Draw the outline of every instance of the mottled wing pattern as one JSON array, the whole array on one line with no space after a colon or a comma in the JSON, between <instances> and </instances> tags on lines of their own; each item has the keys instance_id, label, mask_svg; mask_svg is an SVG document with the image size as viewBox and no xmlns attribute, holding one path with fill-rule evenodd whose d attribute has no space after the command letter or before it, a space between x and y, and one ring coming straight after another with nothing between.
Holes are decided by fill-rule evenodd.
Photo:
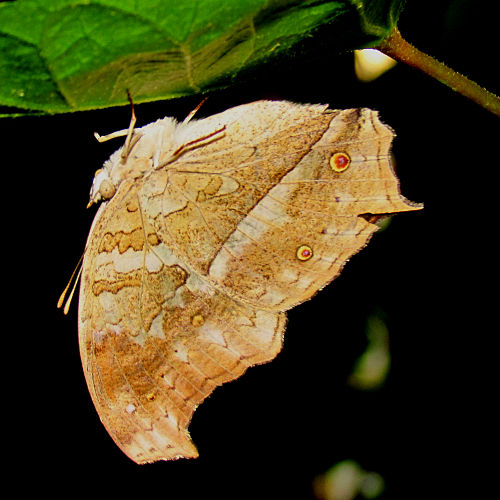
<instances>
[{"instance_id":1,"label":"mottled wing pattern","mask_svg":"<svg viewBox=\"0 0 500 500\"><path fill-rule=\"evenodd\" d=\"M144 224L139 203L137 184L126 182L109 202L101 206L91 230L82 276L79 318L80 349L85 374L92 398L104 425L116 443L130 458L139 463L183 457L197 457L197 451L188 434L187 428L194 410L218 385L238 377L250 366L273 359L281 348L285 319L284 314L264 311L232 299L201 279L173 255L150 226Z\"/></svg>"},{"instance_id":2,"label":"mottled wing pattern","mask_svg":"<svg viewBox=\"0 0 500 500\"><path fill-rule=\"evenodd\" d=\"M100 207L91 231L83 267L80 301L80 345L85 374L95 406L110 435L127 455L138 463L198 455L186 429L196 407L219 385L240 376L248 366L272 360L281 349L286 310L307 299L335 277L349 257L363 247L377 228L370 215L419 209L401 196L389 157L393 132L379 121L377 114L369 109L332 111L323 106L302 106L285 102L258 102L233 109L206 119L177 126L184 144L193 144L176 157L163 145L162 130L154 128L156 149L148 157L146 142L133 149L122 170L142 173L121 183L114 197Z\"/></svg>"},{"instance_id":3,"label":"mottled wing pattern","mask_svg":"<svg viewBox=\"0 0 500 500\"><path fill-rule=\"evenodd\" d=\"M202 275L208 277L211 263L226 241L237 229L239 223L247 217L250 210L265 198L266 194L281 180L283 176L303 159L328 128L334 114L326 110L326 106L300 106L285 102L257 102L235 108L191 124L185 141L195 140L223 127L225 132L223 137L189 151L170 165L151 174L142 194L147 215L152 218L159 235L173 247L176 253L189 263Z\"/></svg>"},{"instance_id":4,"label":"mottled wing pattern","mask_svg":"<svg viewBox=\"0 0 500 500\"><path fill-rule=\"evenodd\" d=\"M337 111L326 110L324 106L303 106L287 102L258 102L236 108L237 113L223 113L197 123L191 132L195 138L222 126L226 127L226 137L184 155L167 171L155 172L151 177L151 190L144 194L150 202L146 210L151 217L158 233L193 269L219 289L257 307L278 311L284 311L306 300L338 275L347 259L363 247L378 227L369 215L408 211L421 208L402 197L390 161L390 150L393 134L390 128L381 123L376 112L368 109L356 109ZM331 165L331 159L337 153L347 154L351 161L346 171L336 172ZM298 259L298 250L307 247L310 253L307 259Z\"/></svg>"}]
</instances>

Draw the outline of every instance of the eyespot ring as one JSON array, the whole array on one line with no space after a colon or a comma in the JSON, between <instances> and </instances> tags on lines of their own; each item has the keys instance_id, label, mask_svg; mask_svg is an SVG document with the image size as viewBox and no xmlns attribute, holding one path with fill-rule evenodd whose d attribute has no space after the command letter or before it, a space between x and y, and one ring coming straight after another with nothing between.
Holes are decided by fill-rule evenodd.
<instances>
[{"instance_id":1,"label":"eyespot ring","mask_svg":"<svg viewBox=\"0 0 500 500\"><path fill-rule=\"evenodd\" d=\"M303 245L299 246L296 252L296 258L302 261L306 261L313 257L313 251L311 247L307 245Z\"/></svg>"},{"instance_id":2,"label":"eyespot ring","mask_svg":"<svg viewBox=\"0 0 500 500\"><path fill-rule=\"evenodd\" d=\"M344 152L335 152L330 159L330 165L332 169L336 172L343 172L350 166L351 160L348 154Z\"/></svg>"}]
</instances>

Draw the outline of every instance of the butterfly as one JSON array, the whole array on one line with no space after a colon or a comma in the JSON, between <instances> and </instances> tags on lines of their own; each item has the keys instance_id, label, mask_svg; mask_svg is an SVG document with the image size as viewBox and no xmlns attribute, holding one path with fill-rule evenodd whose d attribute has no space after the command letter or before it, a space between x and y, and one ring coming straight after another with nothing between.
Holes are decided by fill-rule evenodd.
<instances>
[{"instance_id":1,"label":"butterfly","mask_svg":"<svg viewBox=\"0 0 500 500\"><path fill-rule=\"evenodd\" d=\"M376 220L380 214L418 210L421 206L408 201L399 193L399 184L391 166L390 149L394 132L379 120L377 112L367 109L330 110L326 105L297 104L284 101L255 101L197 121L192 113L182 123L168 117L135 129L135 116L129 129L106 137L126 136L125 144L95 173L89 202L100 204L89 234L82 267L79 306L79 338L82 363L90 394L101 420L113 440L129 458L138 463L199 456L187 430L194 411L217 386L241 376L248 367L272 360L282 348L287 310L309 299L338 275L348 258L365 246L378 227Z\"/></svg>"}]
</instances>

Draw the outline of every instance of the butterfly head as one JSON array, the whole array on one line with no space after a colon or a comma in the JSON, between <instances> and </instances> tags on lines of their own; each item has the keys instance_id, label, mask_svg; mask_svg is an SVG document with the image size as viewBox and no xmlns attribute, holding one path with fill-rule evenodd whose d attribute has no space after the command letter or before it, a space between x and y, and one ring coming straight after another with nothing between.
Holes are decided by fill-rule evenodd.
<instances>
[{"instance_id":1,"label":"butterfly head","mask_svg":"<svg viewBox=\"0 0 500 500\"><path fill-rule=\"evenodd\" d=\"M97 170L95 174L90 192L90 197L89 204L86 206L88 207L95 203L112 198L116 191L116 187L110 178L108 172L107 168L103 168Z\"/></svg>"}]
</instances>

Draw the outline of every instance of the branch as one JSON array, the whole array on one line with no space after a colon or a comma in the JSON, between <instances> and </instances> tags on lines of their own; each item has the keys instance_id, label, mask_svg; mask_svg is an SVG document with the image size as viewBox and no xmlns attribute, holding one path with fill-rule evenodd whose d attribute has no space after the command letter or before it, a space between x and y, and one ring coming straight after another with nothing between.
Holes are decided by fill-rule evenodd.
<instances>
[{"instance_id":1,"label":"branch","mask_svg":"<svg viewBox=\"0 0 500 500\"><path fill-rule=\"evenodd\" d=\"M398 29L396 27L389 37L383 40L376 48L387 55L421 70L459 93L475 102L484 108L500 117L500 98L466 77L450 68L443 63L420 51L412 45L403 39Z\"/></svg>"}]
</instances>

